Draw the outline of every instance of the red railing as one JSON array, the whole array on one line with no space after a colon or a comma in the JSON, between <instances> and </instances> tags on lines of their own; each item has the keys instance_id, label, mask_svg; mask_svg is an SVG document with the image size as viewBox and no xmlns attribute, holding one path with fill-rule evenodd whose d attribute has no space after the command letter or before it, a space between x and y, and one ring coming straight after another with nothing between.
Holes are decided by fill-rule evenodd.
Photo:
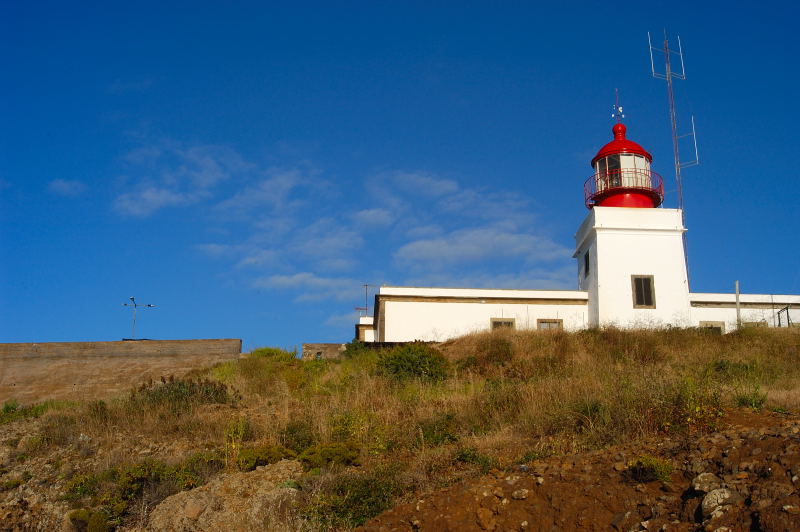
<instances>
[{"instance_id":1,"label":"red railing","mask_svg":"<svg viewBox=\"0 0 800 532\"><path fill-rule=\"evenodd\" d=\"M594 174L586 180L584 187L585 205L590 209L597 204L604 198L614 193L625 192L637 192L651 196L654 201L654 206L660 205L664 199L663 181L660 175L649 170L633 169L619 169Z\"/></svg>"}]
</instances>

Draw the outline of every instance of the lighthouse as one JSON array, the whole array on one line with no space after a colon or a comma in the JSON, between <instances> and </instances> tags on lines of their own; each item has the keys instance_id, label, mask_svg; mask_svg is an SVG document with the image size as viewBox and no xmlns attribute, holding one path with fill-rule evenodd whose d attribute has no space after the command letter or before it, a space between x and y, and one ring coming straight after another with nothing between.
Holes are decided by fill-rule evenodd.
<instances>
[{"instance_id":1,"label":"lighthouse","mask_svg":"<svg viewBox=\"0 0 800 532\"><path fill-rule=\"evenodd\" d=\"M666 324L685 325L690 322L690 309L688 279L684 257L683 235L685 231L680 210L660 208L664 198L663 179L651 169L653 159L650 153L637 143L627 138L627 127L619 121L612 129L613 139L602 147L591 161L593 173L584 183L584 201L589 212L575 236L579 288L588 292L587 322L590 327L624 323L630 326L652 327Z\"/></svg>"}]
</instances>

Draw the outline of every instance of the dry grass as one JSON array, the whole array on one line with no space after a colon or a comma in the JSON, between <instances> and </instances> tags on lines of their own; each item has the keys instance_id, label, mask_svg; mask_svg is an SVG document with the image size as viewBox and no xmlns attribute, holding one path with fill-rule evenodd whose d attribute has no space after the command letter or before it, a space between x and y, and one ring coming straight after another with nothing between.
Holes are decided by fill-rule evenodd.
<instances>
[{"instance_id":1,"label":"dry grass","mask_svg":"<svg viewBox=\"0 0 800 532\"><path fill-rule=\"evenodd\" d=\"M43 433L43 446L66 445L83 433L96 441L182 442L186 449L223 448L229 444L232 427L245 422L237 445L285 445L297 452L314 445L341 442L360 448L362 473L393 464L400 466L394 493L430 490L483 470L489 465L503 466L548 455L602 447L664 431L692 433L712 428L722 408L734 406L744 398L767 396L765 407L791 409L800 407L799 333L785 330L749 329L722 336L696 329L624 331L605 329L571 333L502 331L469 335L438 346L449 365L447 378L440 380L390 378L379 374L379 354L368 350L353 350L351 356L338 361L303 362L280 350L257 350L249 356L205 370L202 376L229 386L226 397L190 396L177 407L168 401L145 404L129 397L107 403L93 402L53 416L49 433ZM307 493L308 509L290 517L300 523L302 514L319 520L319 507L313 504L327 497L319 493L329 479ZM328 516L342 528L355 523L342 516ZM381 503L363 513L380 510Z\"/></svg>"}]
</instances>

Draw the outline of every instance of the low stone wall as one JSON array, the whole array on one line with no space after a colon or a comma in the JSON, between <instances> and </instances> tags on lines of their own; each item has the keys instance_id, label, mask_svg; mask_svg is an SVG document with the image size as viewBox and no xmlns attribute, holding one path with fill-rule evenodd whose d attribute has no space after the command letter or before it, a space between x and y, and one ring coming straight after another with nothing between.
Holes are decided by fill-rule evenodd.
<instances>
[{"instance_id":1,"label":"low stone wall","mask_svg":"<svg viewBox=\"0 0 800 532\"><path fill-rule=\"evenodd\" d=\"M135 340L108 342L0 343L0 402L13 399L25 404L50 399L76 400L114 397L145 381L171 375L182 376L190 371L224 361L238 358L241 351L241 339L209 339L205 340Z\"/></svg>"},{"instance_id":2,"label":"low stone wall","mask_svg":"<svg viewBox=\"0 0 800 532\"><path fill-rule=\"evenodd\" d=\"M346 348L346 344L338 343L304 343L302 346L302 359L305 360L330 359L339 359Z\"/></svg>"}]
</instances>

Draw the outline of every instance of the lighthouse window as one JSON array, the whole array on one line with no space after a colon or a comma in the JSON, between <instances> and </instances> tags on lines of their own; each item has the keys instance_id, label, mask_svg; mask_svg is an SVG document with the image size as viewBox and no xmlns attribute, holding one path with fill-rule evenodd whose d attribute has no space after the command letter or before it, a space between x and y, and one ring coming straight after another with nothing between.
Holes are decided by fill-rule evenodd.
<instances>
[{"instance_id":1,"label":"lighthouse window","mask_svg":"<svg viewBox=\"0 0 800 532\"><path fill-rule=\"evenodd\" d=\"M590 261L589 252L587 251L584 255L584 277L588 277L588 276L590 272Z\"/></svg>"},{"instance_id":2,"label":"lighthouse window","mask_svg":"<svg viewBox=\"0 0 800 532\"><path fill-rule=\"evenodd\" d=\"M655 308L654 280L653 276L632 275L633 304L634 308Z\"/></svg>"}]
</instances>

